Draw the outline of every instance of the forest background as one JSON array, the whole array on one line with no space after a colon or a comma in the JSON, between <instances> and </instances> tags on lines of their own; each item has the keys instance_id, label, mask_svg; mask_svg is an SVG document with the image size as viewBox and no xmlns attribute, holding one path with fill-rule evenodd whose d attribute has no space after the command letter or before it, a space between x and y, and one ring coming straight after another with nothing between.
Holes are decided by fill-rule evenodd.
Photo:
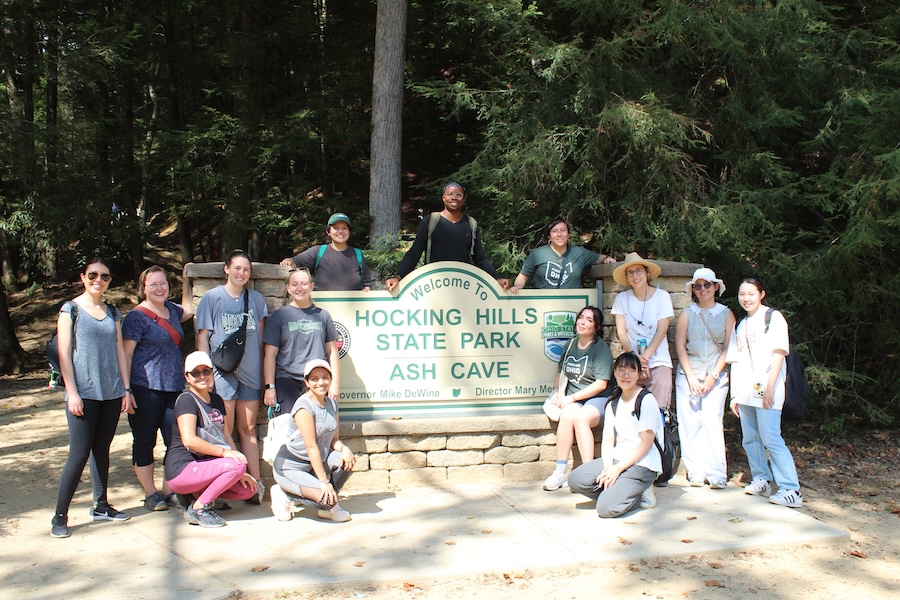
<instances>
[{"instance_id":1,"label":"forest background","mask_svg":"<svg viewBox=\"0 0 900 600\"><path fill-rule=\"evenodd\" d=\"M6 298L20 289L37 294L46 282L74 280L81 259L98 253L113 258L117 278L132 278L146 265L148 249L169 245L187 260L215 260L233 247L250 248L255 260L273 262L322 240L325 217L337 209L352 215L353 239L376 269L390 273L421 216L439 208L442 183L456 178L469 188L467 209L484 228L486 249L501 274L515 276L529 250L545 242L543 227L556 216L568 219L577 242L620 258L633 249L646 257L706 264L724 277L736 315L735 291L742 276L758 275L769 289L769 303L784 311L811 384L811 416L827 432L852 424L895 425L898 415L898 337L900 209L900 9L894 0L566 0L529 2L505 0L269 0L164 0L151 4L118 0L2 0L0 139L0 247L4 277L0 306L0 373L16 373L26 364ZM376 14L387 6L404 11L406 22L379 20L378 28L397 23L403 54L402 157L397 195L370 199ZM400 231L386 239L382 233L397 213Z\"/></svg>"}]
</instances>

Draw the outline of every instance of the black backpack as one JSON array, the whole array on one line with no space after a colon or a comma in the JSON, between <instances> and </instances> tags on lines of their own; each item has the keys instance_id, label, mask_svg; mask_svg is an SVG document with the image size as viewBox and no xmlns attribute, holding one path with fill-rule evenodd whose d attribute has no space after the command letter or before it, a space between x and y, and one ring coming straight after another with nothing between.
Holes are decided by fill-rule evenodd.
<instances>
[{"instance_id":1,"label":"black backpack","mask_svg":"<svg viewBox=\"0 0 900 600\"><path fill-rule=\"evenodd\" d=\"M653 442L661 456L662 468L663 470L653 485L662 486L667 485L680 466L680 446L677 428L678 424L675 414L666 407L663 411L663 432L664 438L662 446L656 437ZM640 420L642 400L651 391L647 389L642 389L636 399L633 415ZM612 405L612 411L614 416L622 391L618 386L608 400Z\"/></svg>"},{"instance_id":2,"label":"black backpack","mask_svg":"<svg viewBox=\"0 0 900 600\"><path fill-rule=\"evenodd\" d=\"M805 417L807 405L808 385L805 374L805 365L794 349L793 344L789 344L789 353L785 357L786 370L785 379L785 399L782 411L782 418L797 421L801 420ZM772 315L775 309L770 307L766 309L765 320L765 328L764 333L768 333Z\"/></svg>"}]
</instances>

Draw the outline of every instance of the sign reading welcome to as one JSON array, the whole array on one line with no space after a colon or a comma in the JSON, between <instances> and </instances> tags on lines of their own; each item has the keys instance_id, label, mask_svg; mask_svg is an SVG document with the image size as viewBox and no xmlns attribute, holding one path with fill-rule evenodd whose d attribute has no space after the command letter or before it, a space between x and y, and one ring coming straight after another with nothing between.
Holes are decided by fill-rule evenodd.
<instances>
[{"instance_id":1,"label":"sign reading welcome to","mask_svg":"<svg viewBox=\"0 0 900 600\"><path fill-rule=\"evenodd\" d=\"M569 338L573 337L574 319L582 307L597 304L597 290L523 290L517 295L508 294L484 271L463 263L443 262L421 267L403 279L393 295L385 291L361 292L315 292L314 301L331 314L339 333L341 394L339 400L342 412L386 413L400 409L407 412L472 410L483 407L520 407L541 404L551 390L557 362Z\"/></svg>"}]
</instances>

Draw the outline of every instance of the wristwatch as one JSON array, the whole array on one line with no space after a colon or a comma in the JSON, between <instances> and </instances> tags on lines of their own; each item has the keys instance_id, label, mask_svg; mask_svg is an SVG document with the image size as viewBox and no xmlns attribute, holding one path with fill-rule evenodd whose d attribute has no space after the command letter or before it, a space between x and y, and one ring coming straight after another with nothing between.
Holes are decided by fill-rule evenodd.
<instances>
[{"instance_id":1,"label":"wristwatch","mask_svg":"<svg viewBox=\"0 0 900 600\"><path fill-rule=\"evenodd\" d=\"M264 385L265 390L273 389L276 387L274 383L268 383Z\"/></svg>"}]
</instances>

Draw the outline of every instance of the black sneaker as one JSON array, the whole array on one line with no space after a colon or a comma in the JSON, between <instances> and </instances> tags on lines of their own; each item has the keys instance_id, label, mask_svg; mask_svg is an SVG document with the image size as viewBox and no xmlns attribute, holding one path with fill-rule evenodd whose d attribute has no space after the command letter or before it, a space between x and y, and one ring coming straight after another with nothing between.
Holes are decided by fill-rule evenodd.
<instances>
[{"instance_id":1,"label":"black sneaker","mask_svg":"<svg viewBox=\"0 0 900 600\"><path fill-rule=\"evenodd\" d=\"M55 538L66 538L70 536L70 531L67 525L67 515L55 515L52 520L51 536Z\"/></svg>"},{"instance_id":2,"label":"black sneaker","mask_svg":"<svg viewBox=\"0 0 900 600\"><path fill-rule=\"evenodd\" d=\"M166 497L158 491L146 497L144 501L144 506L147 510L152 512L157 511L165 511L169 509Z\"/></svg>"},{"instance_id":3,"label":"black sneaker","mask_svg":"<svg viewBox=\"0 0 900 600\"><path fill-rule=\"evenodd\" d=\"M89 517L91 521L126 521L130 519L130 514L115 510L108 502L100 502L93 505L89 511Z\"/></svg>"},{"instance_id":4,"label":"black sneaker","mask_svg":"<svg viewBox=\"0 0 900 600\"><path fill-rule=\"evenodd\" d=\"M198 509L194 509L192 504L185 508L184 515L185 520L187 520L189 524L196 525L207 528L212 528L221 527L226 525L226 521L219 516L212 508L212 504L207 504Z\"/></svg>"}]
</instances>

